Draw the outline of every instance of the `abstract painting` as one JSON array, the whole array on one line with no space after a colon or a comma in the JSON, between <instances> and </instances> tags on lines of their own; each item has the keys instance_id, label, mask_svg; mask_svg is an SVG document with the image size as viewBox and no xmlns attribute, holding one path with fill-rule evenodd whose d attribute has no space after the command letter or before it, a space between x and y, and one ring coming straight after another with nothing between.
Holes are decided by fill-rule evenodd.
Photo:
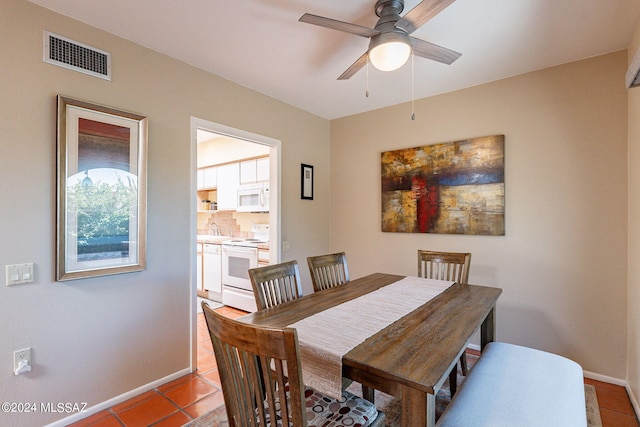
<instances>
[{"instance_id":1,"label":"abstract painting","mask_svg":"<svg viewBox=\"0 0 640 427\"><path fill-rule=\"evenodd\" d=\"M480 235L505 235L504 135L495 135L385 152L381 155L382 198L382 231L390 232Z\"/></svg>"}]
</instances>

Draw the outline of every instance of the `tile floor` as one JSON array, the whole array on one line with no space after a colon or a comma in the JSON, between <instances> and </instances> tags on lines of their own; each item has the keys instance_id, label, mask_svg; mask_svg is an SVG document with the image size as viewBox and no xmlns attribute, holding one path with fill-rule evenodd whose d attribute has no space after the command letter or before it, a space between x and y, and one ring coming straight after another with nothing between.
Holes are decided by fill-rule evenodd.
<instances>
[{"instance_id":1,"label":"tile floor","mask_svg":"<svg viewBox=\"0 0 640 427\"><path fill-rule=\"evenodd\" d=\"M149 426L160 427L180 426L223 404L223 398L214 356L203 315L199 313L198 318L198 368L196 372L177 379L71 425L73 427L145 427ZM585 383L595 385L603 427L640 427L627 393L623 387L585 378ZM227 307L217 309L232 318L242 316L243 312Z\"/></svg>"},{"instance_id":2,"label":"tile floor","mask_svg":"<svg viewBox=\"0 0 640 427\"><path fill-rule=\"evenodd\" d=\"M595 386L602 423L603 427L638 427L640 424L632 406L628 395L624 387L585 378L585 383L590 384Z\"/></svg>"},{"instance_id":3,"label":"tile floor","mask_svg":"<svg viewBox=\"0 0 640 427\"><path fill-rule=\"evenodd\" d=\"M197 316L198 327L197 340L198 344L197 353L197 371L168 383L72 424L71 427L145 427L149 426L160 427L167 427L180 426L224 404L215 358L203 315L200 312ZM240 311L226 307L217 310L228 316L235 318L245 314Z\"/></svg>"}]
</instances>

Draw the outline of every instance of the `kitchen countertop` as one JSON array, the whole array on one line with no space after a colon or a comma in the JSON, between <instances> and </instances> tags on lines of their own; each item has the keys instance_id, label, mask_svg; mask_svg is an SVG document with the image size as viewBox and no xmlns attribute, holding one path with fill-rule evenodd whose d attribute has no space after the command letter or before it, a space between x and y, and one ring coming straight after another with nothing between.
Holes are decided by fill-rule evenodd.
<instances>
[{"instance_id":1,"label":"kitchen countertop","mask_svg":"<svg viewBox=\"0 0 640 427\"><path fill-rule=\"evenodd\" d=\"M220 244L228 240L232 240L233 238L229 236L204 235L197 235L197 242Z\"/></svg>"},{"instance_id":2,"label":"kitchen countertop","mask_svg":"<svg viewBox=\"0 0 640 427\"><path fill-rule=\"evenodd\" d=\"M237 239L229 236L204 235L203 235L197 235L197 242L200 243L218 244L222 244L226 241ZM265 243L258 243L257 246L258 249L269 250L269 242Z\"/></svg>"}]
</instances>

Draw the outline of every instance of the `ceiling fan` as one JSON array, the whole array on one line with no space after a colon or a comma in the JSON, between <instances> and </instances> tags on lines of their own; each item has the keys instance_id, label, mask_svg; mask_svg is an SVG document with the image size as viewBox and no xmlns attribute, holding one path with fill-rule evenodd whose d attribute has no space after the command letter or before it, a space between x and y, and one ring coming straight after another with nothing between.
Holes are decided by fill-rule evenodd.
<instances>
[{"instance_id":1,"label":"ceiling fan","mask_svg":"<svg viewBox=\"0 0 640 427\"><path fill-rule=\"evenodd\" d=\"M358 25L307 13L302 16L299 21L353 34L370 39L369 49L346 70L337 80L343 80L348 79L367 64L368 59L377 68L383 71L390 71L400 68L407 60L411 53L424 58L433 60L450 65L462 54L435 44L412 37L409 35L456 0L424 0L402 17L400 15L404 8L404 0L377 0L375 7L375 12L379 19L373 29Z\"/></svg>"}]
</instances>

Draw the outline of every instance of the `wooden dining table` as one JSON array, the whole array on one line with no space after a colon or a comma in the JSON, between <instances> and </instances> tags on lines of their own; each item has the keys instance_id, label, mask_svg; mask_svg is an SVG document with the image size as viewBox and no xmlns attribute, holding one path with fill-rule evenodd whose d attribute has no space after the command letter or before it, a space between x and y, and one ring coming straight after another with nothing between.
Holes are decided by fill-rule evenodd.
<instances>
[{"instance_id":1,"label":"wooden dining table","mask_svg":"<svg viewBox=\"0 0 640 427\"><path fill-rule=\"evenodd\" d=\"M402 426L435 426L435 397L457 362L476 331L480 330L481 348L495 339L495 305L502 291L498 288L473 285L462 285L456 283L440 294L373 335L342 356L342 375L373 389L402 398ZM282 328L318 313L369 293L400 280L406 276L380 273L374 273L339 286L311 294L266 310L262 310L242 317L241 321L259 325ZM358 322L358 313L353 313L353 322ZM365 398L373 400L373 392ZM340 334L340 327L332 333Z\"/></svg>"}]
</instances>

